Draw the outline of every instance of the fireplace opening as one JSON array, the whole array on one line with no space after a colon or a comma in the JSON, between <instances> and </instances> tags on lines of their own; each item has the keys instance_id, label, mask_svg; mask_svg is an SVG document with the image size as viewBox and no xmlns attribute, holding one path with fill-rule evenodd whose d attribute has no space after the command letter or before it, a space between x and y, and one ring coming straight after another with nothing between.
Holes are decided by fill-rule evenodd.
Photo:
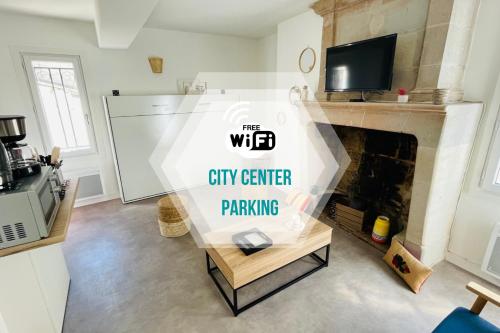
<instances>
[{"instance_id":1,"label":"fireplace opening","mask_svg":"<svg viewBox=\"0 0 500 333\"><path fill-rule=\"evenodd\" d=\"M383 250L390 245L390 238L406 228L408 221L418 142L416 137L408 134L336 125L322 124L319 126L333 126L351 161L324 210L322 215L347 231ZM386 244L380 246L369 239L371 235L376 218L381 215L387 216L390 221L390 229Z\"/></svg>"}]
</instances>

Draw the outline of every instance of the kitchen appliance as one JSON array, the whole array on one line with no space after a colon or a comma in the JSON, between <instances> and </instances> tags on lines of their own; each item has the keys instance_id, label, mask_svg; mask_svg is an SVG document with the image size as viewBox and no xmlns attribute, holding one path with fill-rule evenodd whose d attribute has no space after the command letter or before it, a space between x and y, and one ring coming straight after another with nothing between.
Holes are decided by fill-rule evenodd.
<instances>
[{"instance_id":1,"label":"kitchen appliance","mask_svg":"<svg viewBox=\"0 0 500 333\"><path fill-rule=\"evenodd\" d=\"M17 179L33 175L40 173L41 169L41 165L38 159L38 155L33 147L24 143L12 143L7 146L9 156L11 163L11 167L14 178Z\"/></svg>"},{"instance_id":2,"label":"kitchen appliance","mask_svg":"<svg viewBox=\"0 0 500 333\"><path fill-rule=\"evenodd\" d=\"M2 142L0 140L0 192L2 191L11 189L14 185L14 181L10 164L10 160L9 160L7 152Z\"/></svg>"},{"instance_id":3,"label":"kitchen appliance","mask_svg":"<svg viewBox=\"0 0 500 333\"><path fill-rule=\"evenodd\" d=\"M0 116L0 137L5 145L6 144L23 140L26 135L25 120L25 116L14 115Z\"/></svg>"},{"instance_id":4,"label":"kitchen appliance","mask_svg":"<svg viewBox=\"0 0 500 333\"><path fill-rule=\"evenodd\" d=\"M0 211L2 212L0 216L0 248L4 248L35 241L48 236L50 232L60 205L60 200L59 196L60 188L56 185L55 178L52 167L48 166L43 166L39 174L29 177L19 179L15 189L8 191L0 192Z\"/></svg>"},{"instance_id":5,"label":"kitchen appliance","mask_svg":"<svg viewBox=\"0 0 500 333\"><path fill-rule=\"evenodd\" d=\"M390 90L392 83L393 67L397 36L397 34L393 34L380 37L328 48L326 52L326 70L325 91L329 92L336 91L367 91Z\"/></svg>"},{"instance_id":6,"label":"kitchen appliance","mask_svg":"<svg viewBox=\"0 0 500 333\"><path fill-rule=\"evenodd\" d=\"M24 143L17 142L24 139L26 135L25 116L13 115L11 116L0 116L0 139L5 145L9 157L12 174L15 180L21 178L34 175L40 173L41 169L41 165L38 160L38 155L35 149Z\"/></svg>"}]
</instances>

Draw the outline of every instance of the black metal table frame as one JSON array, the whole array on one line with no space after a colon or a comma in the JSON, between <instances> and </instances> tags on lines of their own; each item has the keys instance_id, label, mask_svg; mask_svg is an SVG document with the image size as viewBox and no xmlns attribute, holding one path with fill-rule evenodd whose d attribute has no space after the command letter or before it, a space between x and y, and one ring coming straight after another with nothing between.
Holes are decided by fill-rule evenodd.
<instances>
[{"instance_id":1,"label":"black metal table frame","mask_svg":"<svg viewBox=\"0 0 500 333\"><path fill-rule=\"evenodd\" d=\"M252 307L301 280L315 272L323 268L328 266L330 248L330 244L329 244L276 269L246 284L235 289L234 289L221 271L221 274L232 289L232 302L213 273L220 270L217 265L207 252L206 253L207 272L211 277L235 316ZM319 265L286 283L241 307L238 307L238 291L243 288L277 271L293 263L308 256L311 257L317 261ZM314 253L326 248L325 259ZM215 267L211 267L210 261L214 263Z\"/></svg>"}]
</instances>

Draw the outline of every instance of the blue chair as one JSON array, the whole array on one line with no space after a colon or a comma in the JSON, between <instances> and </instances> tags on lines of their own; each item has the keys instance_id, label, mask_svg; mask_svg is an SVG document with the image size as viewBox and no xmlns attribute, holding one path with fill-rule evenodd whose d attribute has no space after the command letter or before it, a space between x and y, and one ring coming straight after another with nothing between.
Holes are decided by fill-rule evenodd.
<instances>
[{"instance_id":1,"label":"blue chair","mask_svg":"<svg viewBox=\"0 0 500 333\"><path fill-rule=\"evenodd\" d=\"M474 293L478 296L470 310L462 307L457 308L452 312L434 329L433 333L453 333L458 332L469 333L500 333L500 328L499 328L478 316L488 301L496 306L500 306L500 296L474 282L470 282L466 288Z\"/></svg>"}]
</instances>

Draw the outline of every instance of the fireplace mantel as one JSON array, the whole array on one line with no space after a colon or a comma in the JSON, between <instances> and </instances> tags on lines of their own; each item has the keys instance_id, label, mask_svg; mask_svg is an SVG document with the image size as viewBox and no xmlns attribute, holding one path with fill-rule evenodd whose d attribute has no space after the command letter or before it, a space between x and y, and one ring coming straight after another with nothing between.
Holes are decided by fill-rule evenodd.
<instances>
[{"instance_id":1,"label":"fireplace mantel","mask_svg":"<svg viewBox=\"0 0 500 333\"><path fill-rule=\"evenodd\" d=\"M407 103L385 102L351 102L343 101L345 102L337 101L317 101L313 102L306 102L305 104L309 106L320 105L323 109L352 110L377 110L401 112L428 112L445 114L448 106L447 104L440 105L436 105L429 103ZM460 103L460 105L468 104L472 103Z\"/></svg>"},{"instance_id":2,"label":"fireplace mantel","mask_svg":"<svg viewBox=\"0 0 500 333\"><path fill-rule=\"evenodd\" d=\"M444 259L449 240L450 231L468 164L482 110L482 103L462 103L443 105L421 104L330 102L308 102L303 104L315 122L410 134L414 135L418 141L417 153L408 224L403 237L405 246L427 265L433 265Z\"/></svg>"}]
</instances>

